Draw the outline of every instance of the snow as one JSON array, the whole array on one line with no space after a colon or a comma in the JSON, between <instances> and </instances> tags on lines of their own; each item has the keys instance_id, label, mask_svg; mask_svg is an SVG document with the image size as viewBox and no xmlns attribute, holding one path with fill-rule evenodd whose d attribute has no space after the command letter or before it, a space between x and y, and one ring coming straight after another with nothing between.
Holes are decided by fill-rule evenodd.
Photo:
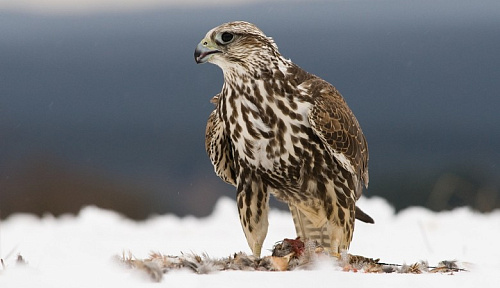
<instances>
[{"instance_id":1,"label":"snow","mask_svg":"<svg viewBox=\"0 0 500 288\"><path fill-rule=\"evenodd\" d=\"M176 287L223 287L227 286L248 287L296 287L302 285L332 286L336 283L347 285L385 287L401 286L408 287L498 287L500 266L500 211L484 214L477 213L467 208L462 208L447 212L435 213L423 208L410 208L396 214L393 208L380 198L362 199L357 203L376 220L374 225L357 222L350 253L370 257L378 258L387 263L412 263L426 259L432 266L443 260L457 260L470 271L451 274L372 274L340 271L331 264L323 263L313 270L304 271L272 272L223 271L201 276L187 271L175 271L167 273L160 284L155 284L142 273L126 268L116 260L117 256L130 253L140 259L148 257L150 251L171 255L178 255L182 252L206 253L213 257L225 257L239 251L250 253L239 223L235 201L225 198L219 200L211 217L199 219L192 217L179 218L171 215L155 216L145 221L138 222L127 219L114 212L92 207L83 208L77 216L67 215L58 218L48 215L41 218L25 214L14 215L0 223L0 257L4 259L5 268L0 267L0 287L149 287L153 285ZM291 216L287 212L272 210L269 217L270 226L264 248L270 250L275 242L295 235ZM27 261L26 265L16 264L18 253ZM268 251L264 250L262 254L269 255Z\"/></svg>"}]
</instances>

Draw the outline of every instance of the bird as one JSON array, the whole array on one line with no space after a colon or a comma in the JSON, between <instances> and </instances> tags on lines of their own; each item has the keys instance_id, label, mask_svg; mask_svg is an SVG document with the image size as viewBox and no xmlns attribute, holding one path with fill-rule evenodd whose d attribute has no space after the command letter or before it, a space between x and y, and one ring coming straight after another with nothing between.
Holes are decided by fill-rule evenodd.
<instances>
[{"instance_id":1,"label":"bird","mask_svg":"<svg viewBox=\"0 0 500 288\"><path fill-rule=\"evenodd\" d=\"M260 257L262 246L268 231L269 198L271 194L279 200L288 204L298 238L316 241L334 255L347 251L352 240L355 218L368 223L375 223L372 218L354 204L362 196L363 186L368 187L368 148L366 139L356 118L342 96L333 85L313 74L307 72L281 55L273 38L267 36L254 24L242 20L222 24L210 30L198 44L194 53L196 63L213 63L222 69L224 81L221 91L210 100L215 106L208 119L205 136L205 147L217 175L224 181L236 187L236 200L240 222L248 244L254 257Z\"/></svg>"}]
</instances>

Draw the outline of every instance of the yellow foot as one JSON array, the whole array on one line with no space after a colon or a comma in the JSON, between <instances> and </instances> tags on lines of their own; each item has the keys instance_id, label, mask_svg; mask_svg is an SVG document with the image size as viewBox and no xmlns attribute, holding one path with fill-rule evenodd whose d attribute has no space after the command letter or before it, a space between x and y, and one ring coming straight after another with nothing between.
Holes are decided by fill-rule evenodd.
<instances>
[{"instance_id":1,"label":"yellow foot","mask_svg":"<svg viewBox=\"0 0 500 288\"><path fill-rule=\"evenodd\" d=\"M330 252L330 254L329 252L330 256L334 257L340 260L342 257L342 255L340 253L336 252Z\"/></svg>"},{"instance_id":2,"label":"yellow foot","mask_svg":"<svg viewBox=\"0 0 500 288\"><path fill-rule=\"evenodd\" d=\"M262 247L262 244L256 243L255 243L252 250L254 257L259 258L260 258L261 251Z\"/></svg>"}]
</instances>

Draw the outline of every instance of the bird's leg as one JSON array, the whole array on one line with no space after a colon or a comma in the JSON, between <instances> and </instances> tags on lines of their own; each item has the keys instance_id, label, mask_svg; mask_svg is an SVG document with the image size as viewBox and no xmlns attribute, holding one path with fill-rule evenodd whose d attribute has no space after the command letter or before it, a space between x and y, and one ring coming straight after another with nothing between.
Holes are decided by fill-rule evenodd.
<instances>
[{"instance_id":1,"label":"bird's leg","mask_svg":"<svg viewBox=\"0 0 500 288\"><path fill-rule=\"evenodd\" d=\"M254 256L259 258L264 240L267 234L268 226L268 201L269 197L265 187L260 180L246 175L244 183L239 183L238 186L237 199L240 221L246 237L249 246Z\"/></svg>"},{"instance_id":2,"label":"bird's leg","mask_svg":"<svg viewBox=\"0 0 500 288\"><path fill-rule=\"evenodd\" d=\"M343 242L344 235L343 231L343 227L339 227L333 223L330 223L329 227L330 235L330 242L331 244L330 249L330 253L334 256L339 256L342 249L346 250L345 245Z\"/></svg>"},{"instance_id":3,"label":"bird's leg","mask_svg":"<svg viewBox=\"0 0 500 288\"><path fill-rule=\"evenodd\" d=\"M355 218L354 213L355 209L353 202L350 208L336 207L342 212L338 213L334 208L333 218L328 220L328 229L330 237L330 253L334 256L339 257L342 252L348 251L352 237L353 232L354 228L354 220Z\"/></svg>"},{"instance_id":4,"label":"bird's leg","mask_svg":"<svg viewBox=\"0 0 500 288\"><path fill-rule=\"evenodd\" d=\"M307 210L301 209L293 204L289 204L289 208L295 225L297 236L301 238L302 241L312 240L315 241L325 249L330 249L330 236L328 233L326 217L314 217L314 213L308 212Z\"/></svg>"},{"instance_id":5,"label":"bird's leg","mask_svg":"<svg viewBox=\"0 0 500 288\"><path fill-rule=\"evenodd\" d=\"M291 204L289 204L289 209L292 215L296 231L297 237L301 238L303 242L304 241L305 241L307 237L308 239L305 226L308 224L307 218L301 214L299 210L295 205Z\"/></svg>"},{"instance_id":6,"label":"bird's leg","mask_svg":"<svg viewBox=\"0 0 500 288\"><path fill-rule=\"evenodd\" d=\"M354 228L355 212L355 202L348 196L351 191L346 184L342 189L327 189L326 193L325 202L323 203L327 218L327 227L330 238L330 253L334 256L338 256L343 252L348 251L351 242ZM334 185L329 185L328 188L335 187Z\"/></svg>"}]
</instances>

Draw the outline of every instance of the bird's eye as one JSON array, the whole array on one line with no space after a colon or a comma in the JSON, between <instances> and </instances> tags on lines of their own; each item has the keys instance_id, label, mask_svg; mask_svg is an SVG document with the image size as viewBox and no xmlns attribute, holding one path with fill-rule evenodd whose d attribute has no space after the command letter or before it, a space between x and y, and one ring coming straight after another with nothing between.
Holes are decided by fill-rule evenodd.
<instances>
[{"instance_id":1,"label":"bird's eye","mask_svg":"<svg viewBox=\"0 0 500 288\"><path fill-rule=\"evenodd\" d=\"M233 35L231 33L225 32L221 35L221 40L224 42L229 42L233 39Z\"/></svg>"},{"instance_id":2,"label":"bird's eye","mask_svg":"<svg viewBox=\"0 0 500 288\"><path fill-rule=\"evenodd\" d=\"M222 44L227 44L229 43L234 39L234 35L228 32L224 32L222 33L221 33L216 36L216 40L217 40Z\"/></svg>"}]
</instances>

